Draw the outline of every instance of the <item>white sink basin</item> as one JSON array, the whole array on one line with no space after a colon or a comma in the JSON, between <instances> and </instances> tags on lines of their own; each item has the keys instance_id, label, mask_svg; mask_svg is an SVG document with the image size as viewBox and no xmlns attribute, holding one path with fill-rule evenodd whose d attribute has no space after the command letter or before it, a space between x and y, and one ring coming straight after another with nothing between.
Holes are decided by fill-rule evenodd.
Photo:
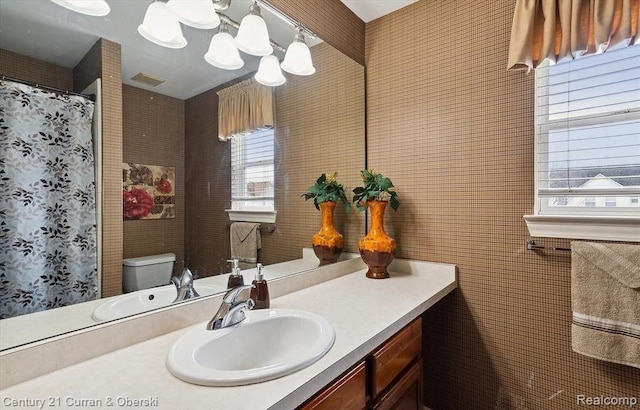
<instances>
[{"instance_id":1,"label":"white sink basin","mask_svg":"<svg viewBox=\"0 0 640 410\"><path fill-rule=\"evenodd\" d=\"M308 366L317 361L329 351L335 339L334 329L324 318L309 312L286 309L264 309L247 312L247 318L239 324L229 328L214 330L206 330L204 324L191 330L180 338L171 348L167 357L167 367L173 375L189 383L210 386L232 386L256 383L274 379L292 373Z\"/></svg>"},{"instance_id":2,"label":"white sink basin","mask_svg":"<svg viewBox=\"0 0 640 410\"><path fill-rule=\"evenodd\" d=\"M97 307L92 314L93 320L100 321L112 320L152 310L170 305L175 300L177 293L176 289L173 285L142 290L115 297ZM209 285L201 285L195 284L194 287L200 296L205 296L225 291L222 287Z\"/></svg>"}]
</instances>

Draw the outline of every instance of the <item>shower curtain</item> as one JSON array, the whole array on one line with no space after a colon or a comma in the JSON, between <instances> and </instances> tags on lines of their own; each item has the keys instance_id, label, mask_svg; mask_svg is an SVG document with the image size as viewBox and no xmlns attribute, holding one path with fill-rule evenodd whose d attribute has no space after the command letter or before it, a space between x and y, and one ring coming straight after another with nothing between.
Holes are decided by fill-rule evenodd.
<instances>
[{"instance_id":1,"label":"shower curtain","mask_svg":"<svg viewBox=\"0 0 640 410\"><path fill-rule=\"evenodd\" d=\"M62 95L10 81L0 80L0 319L97 299L96 217L95 204L95 176L91 128L94 105L92 101L80 96Z\"/></svg>"}]
</instances>

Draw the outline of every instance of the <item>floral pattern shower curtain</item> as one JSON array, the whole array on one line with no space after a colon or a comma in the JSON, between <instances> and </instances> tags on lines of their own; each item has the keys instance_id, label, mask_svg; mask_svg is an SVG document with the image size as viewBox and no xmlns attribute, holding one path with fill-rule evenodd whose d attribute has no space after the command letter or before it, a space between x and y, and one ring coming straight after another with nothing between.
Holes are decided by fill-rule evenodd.
<instances>
[{"instance_id":1,"label":"floral pattern shower curtain","mask_svg":"<svg viewBox=\"0 0 640 410\"><path fill-rule=\"evenodd\" d=\"M5 318L97 299L96 215L95 206L95 176L91 125L94 103L80 96L61 95L25 85L3 80L0 84L0 317Z\"/></svg>"}]
</instances>

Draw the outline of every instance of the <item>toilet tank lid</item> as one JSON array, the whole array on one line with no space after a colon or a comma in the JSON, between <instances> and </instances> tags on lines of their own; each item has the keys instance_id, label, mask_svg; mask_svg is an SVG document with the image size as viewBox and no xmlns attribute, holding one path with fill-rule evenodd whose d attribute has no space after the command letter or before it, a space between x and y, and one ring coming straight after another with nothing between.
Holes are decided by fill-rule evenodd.
<instances>
[{"instance_id":1,"label":"toilet tank lid","mask_svg":"<svg viewBox=\"0 0 640 410\"><path fill-rule=\"evenodd\" d=\"M123 259L123 265L128 266L142 266L170 262L175 262L175 253L164 253L166 254L152 255L141 257Z\"/></svg>"}]
</instances>

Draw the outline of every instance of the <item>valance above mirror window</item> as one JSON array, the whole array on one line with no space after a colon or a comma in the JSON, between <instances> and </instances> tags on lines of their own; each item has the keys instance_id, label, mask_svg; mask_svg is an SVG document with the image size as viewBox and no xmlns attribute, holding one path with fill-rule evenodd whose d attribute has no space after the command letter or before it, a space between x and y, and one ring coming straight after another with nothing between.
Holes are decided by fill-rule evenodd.
<instances>
[{"instance_id":1,"label":"valance above mirror window","mask_svg":"<svg viewBox=\"0 0 640 410\"><path fill-rule=\"evenodd\" d=\"M248 133L267 128L272 128L274 124L273 95L272 88L260 84L252 78L233 85L217 92L219 99L218 117L219 139L227 142L231 137Z\"/></svg>"},{"instance_id":2,"label":"valance above mirror window","mask_svg":"<svg viewBox=\"0 0 640 410\"><path fill-rule=\"evenodd\" d=\"M606 52L611 49L640 43L640 0L517 0L514 13L508 62L508 70L525 69L529 70L536 67L547 59L554 63L567 59L571 60L583 55Z\"/></svg>"}]
</instances>

